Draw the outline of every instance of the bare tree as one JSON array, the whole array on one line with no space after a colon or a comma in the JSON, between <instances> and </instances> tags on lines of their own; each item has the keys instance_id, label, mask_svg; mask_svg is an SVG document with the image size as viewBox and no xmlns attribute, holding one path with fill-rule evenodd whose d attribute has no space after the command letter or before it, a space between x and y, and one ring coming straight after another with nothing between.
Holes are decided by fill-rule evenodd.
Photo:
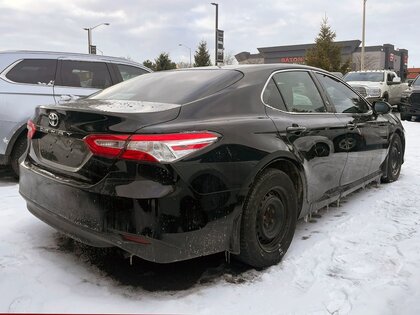
<instances>
[{"instance_id":1,"label":"bare tree","mask_svg":"<svg viewBox=\"0 0 420 315\"><path fill-rule=\"evenodd\" d=\"M222 65L234 65L238 64L238 63L235 57L233 52L231 51L229 51L224 53L224 63L223 61Z\"/></svg>"}]
</instances>

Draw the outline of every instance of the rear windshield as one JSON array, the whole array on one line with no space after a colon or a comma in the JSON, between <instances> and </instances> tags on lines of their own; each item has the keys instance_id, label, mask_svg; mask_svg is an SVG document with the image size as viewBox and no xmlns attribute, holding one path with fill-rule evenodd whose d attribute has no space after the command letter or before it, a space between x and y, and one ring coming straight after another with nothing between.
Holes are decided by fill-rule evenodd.
<instances>
[{"instance_id":1,"label":"rear windshield","mask_svg":"<svg viewBox=\"0 0 420 315\"><path fill-rule=\"evenodd\" d=\"M235 70L213 69L199 70L186 70L158 72L143 75L111 87L91 96L90 99L111 100L127 100L157 102L163 103L180 104L184 104L208 96L217 92L240 80L243 76L242 72Z\"/></svg>"},{"instance_id":2,"label":"rear windshield","mask_svg":"<svg viewBox=\"0 0 420 315\"><path fill-rule=\"evenodd\" d=\"M376 72L378 73L372 72L359 72L357 73L349 73L344 77L344 81L348 82L353 81L362 81L379 82L383 82L384 80L384 73L382 72Z\"/></svg>"}]
</instances>

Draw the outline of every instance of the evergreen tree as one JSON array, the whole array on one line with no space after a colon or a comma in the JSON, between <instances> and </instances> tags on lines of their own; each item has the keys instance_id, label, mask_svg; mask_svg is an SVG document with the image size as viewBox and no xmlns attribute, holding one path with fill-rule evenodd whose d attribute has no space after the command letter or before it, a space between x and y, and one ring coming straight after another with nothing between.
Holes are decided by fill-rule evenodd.
<instances>
[{"instance_id":1,"label":"evergreen tree","mask_svg":"<svg viewBox=\"0 0 420 315\"><path fill-rule=\"evenodd\" d=\"M204 40L200 42L194 56L194 67L210 66L211 65L210 56L207 48L207 44Z\"/></svg>"},{"instance_id":2,"label":"evergreen tree","mask_svg":"<svg viewBox=\"0 0 420 315\"><path fill-rule=\"evenodd\" d=\"M154 71L156 70L156 64L152 62L152 61L148 59L149 60L144 61L143 64L145 66Z\"/></svg>"},{"instance_id":3,"label":"evergreen tree","mask_svg":"<svg viewBox=\"0 0 420 315\"><path fill-rule=\"evenodd\" d=\"M325 17L322 21L320 30L318 35L315 41L315 46L311 48L307 51L306 56L305 63L308 65L320 68L332 72L346 72L349 67L350 59L342 65L341 56L341 47L333 41L335 40L336 34L331 28L328 24L328 19Z\"/></svg>"},{"instance_id":4,"label":"evergreen tree","mask_svg":"<svg viewBox=\"0 0 420 315\"><path fill-rule=\"evenodd\" d=\"M169 58L169 54L164 52L162 52L155 60L155 69L153 70L158 71L174 69L176 68L176 63L172 62L173 61Z\"/></svg>"}]
</instances>

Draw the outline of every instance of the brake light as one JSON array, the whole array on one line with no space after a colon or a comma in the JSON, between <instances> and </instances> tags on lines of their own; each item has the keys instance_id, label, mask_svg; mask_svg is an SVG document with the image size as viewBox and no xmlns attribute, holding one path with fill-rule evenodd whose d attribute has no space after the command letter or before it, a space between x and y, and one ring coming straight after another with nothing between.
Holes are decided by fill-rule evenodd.
<instances>
[{"instance_id":1,"label":"brake light","mask_svg":"<svg viewBox=\"0 0 420 315\"><path fill-rule=\"evenodd\" d=\"M32 120L28 120L27 125L28 132L27 133L27 137L30 141L32 139L36 131L36 127L33 121Z\"/></svg>"},{"instance_id":2,"label":"brake light","mask_svg":"<svg viewBox=\"0 0 420 315\"><path fill-rule=\"evenodd\" d=\"M214 143L219 137L217 134L209 132L192 132L190 133L164 134L138 135L91 135L86 137L85 141L93 154L111 158L115 158L119 157L123 159L156 162L172 162L182 158L206 147Z\"/></svg>"}]
</instances>

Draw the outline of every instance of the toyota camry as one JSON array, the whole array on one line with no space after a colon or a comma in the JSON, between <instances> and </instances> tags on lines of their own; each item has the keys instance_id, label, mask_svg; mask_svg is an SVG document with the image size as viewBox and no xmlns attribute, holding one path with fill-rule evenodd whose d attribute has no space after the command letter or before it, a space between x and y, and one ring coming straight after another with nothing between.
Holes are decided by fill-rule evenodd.
<instances>
[{"instance_id":1,"label":"toyota camry","mask_svg":"<svg viewBox=\"0 0 420 315\"><path fill-rule=\"evenodd\" d=\"M149 261L168 263L224 251L255 267L265 267L278 263L284 255L292 240L297 220L333 202L373 181L391 182L398 179L404 158L405 138L401 121L390 112L390 104L381 101L371 104L340 79L323 70L299 65L273 64L187 69L146 74L111 87L80 101L52 106L40 106L28 124L28 149L20 165L20 192L26 200L29 211L51 226L77 240L96 247L117 247Z\"/></svg>"}]
</instances>

